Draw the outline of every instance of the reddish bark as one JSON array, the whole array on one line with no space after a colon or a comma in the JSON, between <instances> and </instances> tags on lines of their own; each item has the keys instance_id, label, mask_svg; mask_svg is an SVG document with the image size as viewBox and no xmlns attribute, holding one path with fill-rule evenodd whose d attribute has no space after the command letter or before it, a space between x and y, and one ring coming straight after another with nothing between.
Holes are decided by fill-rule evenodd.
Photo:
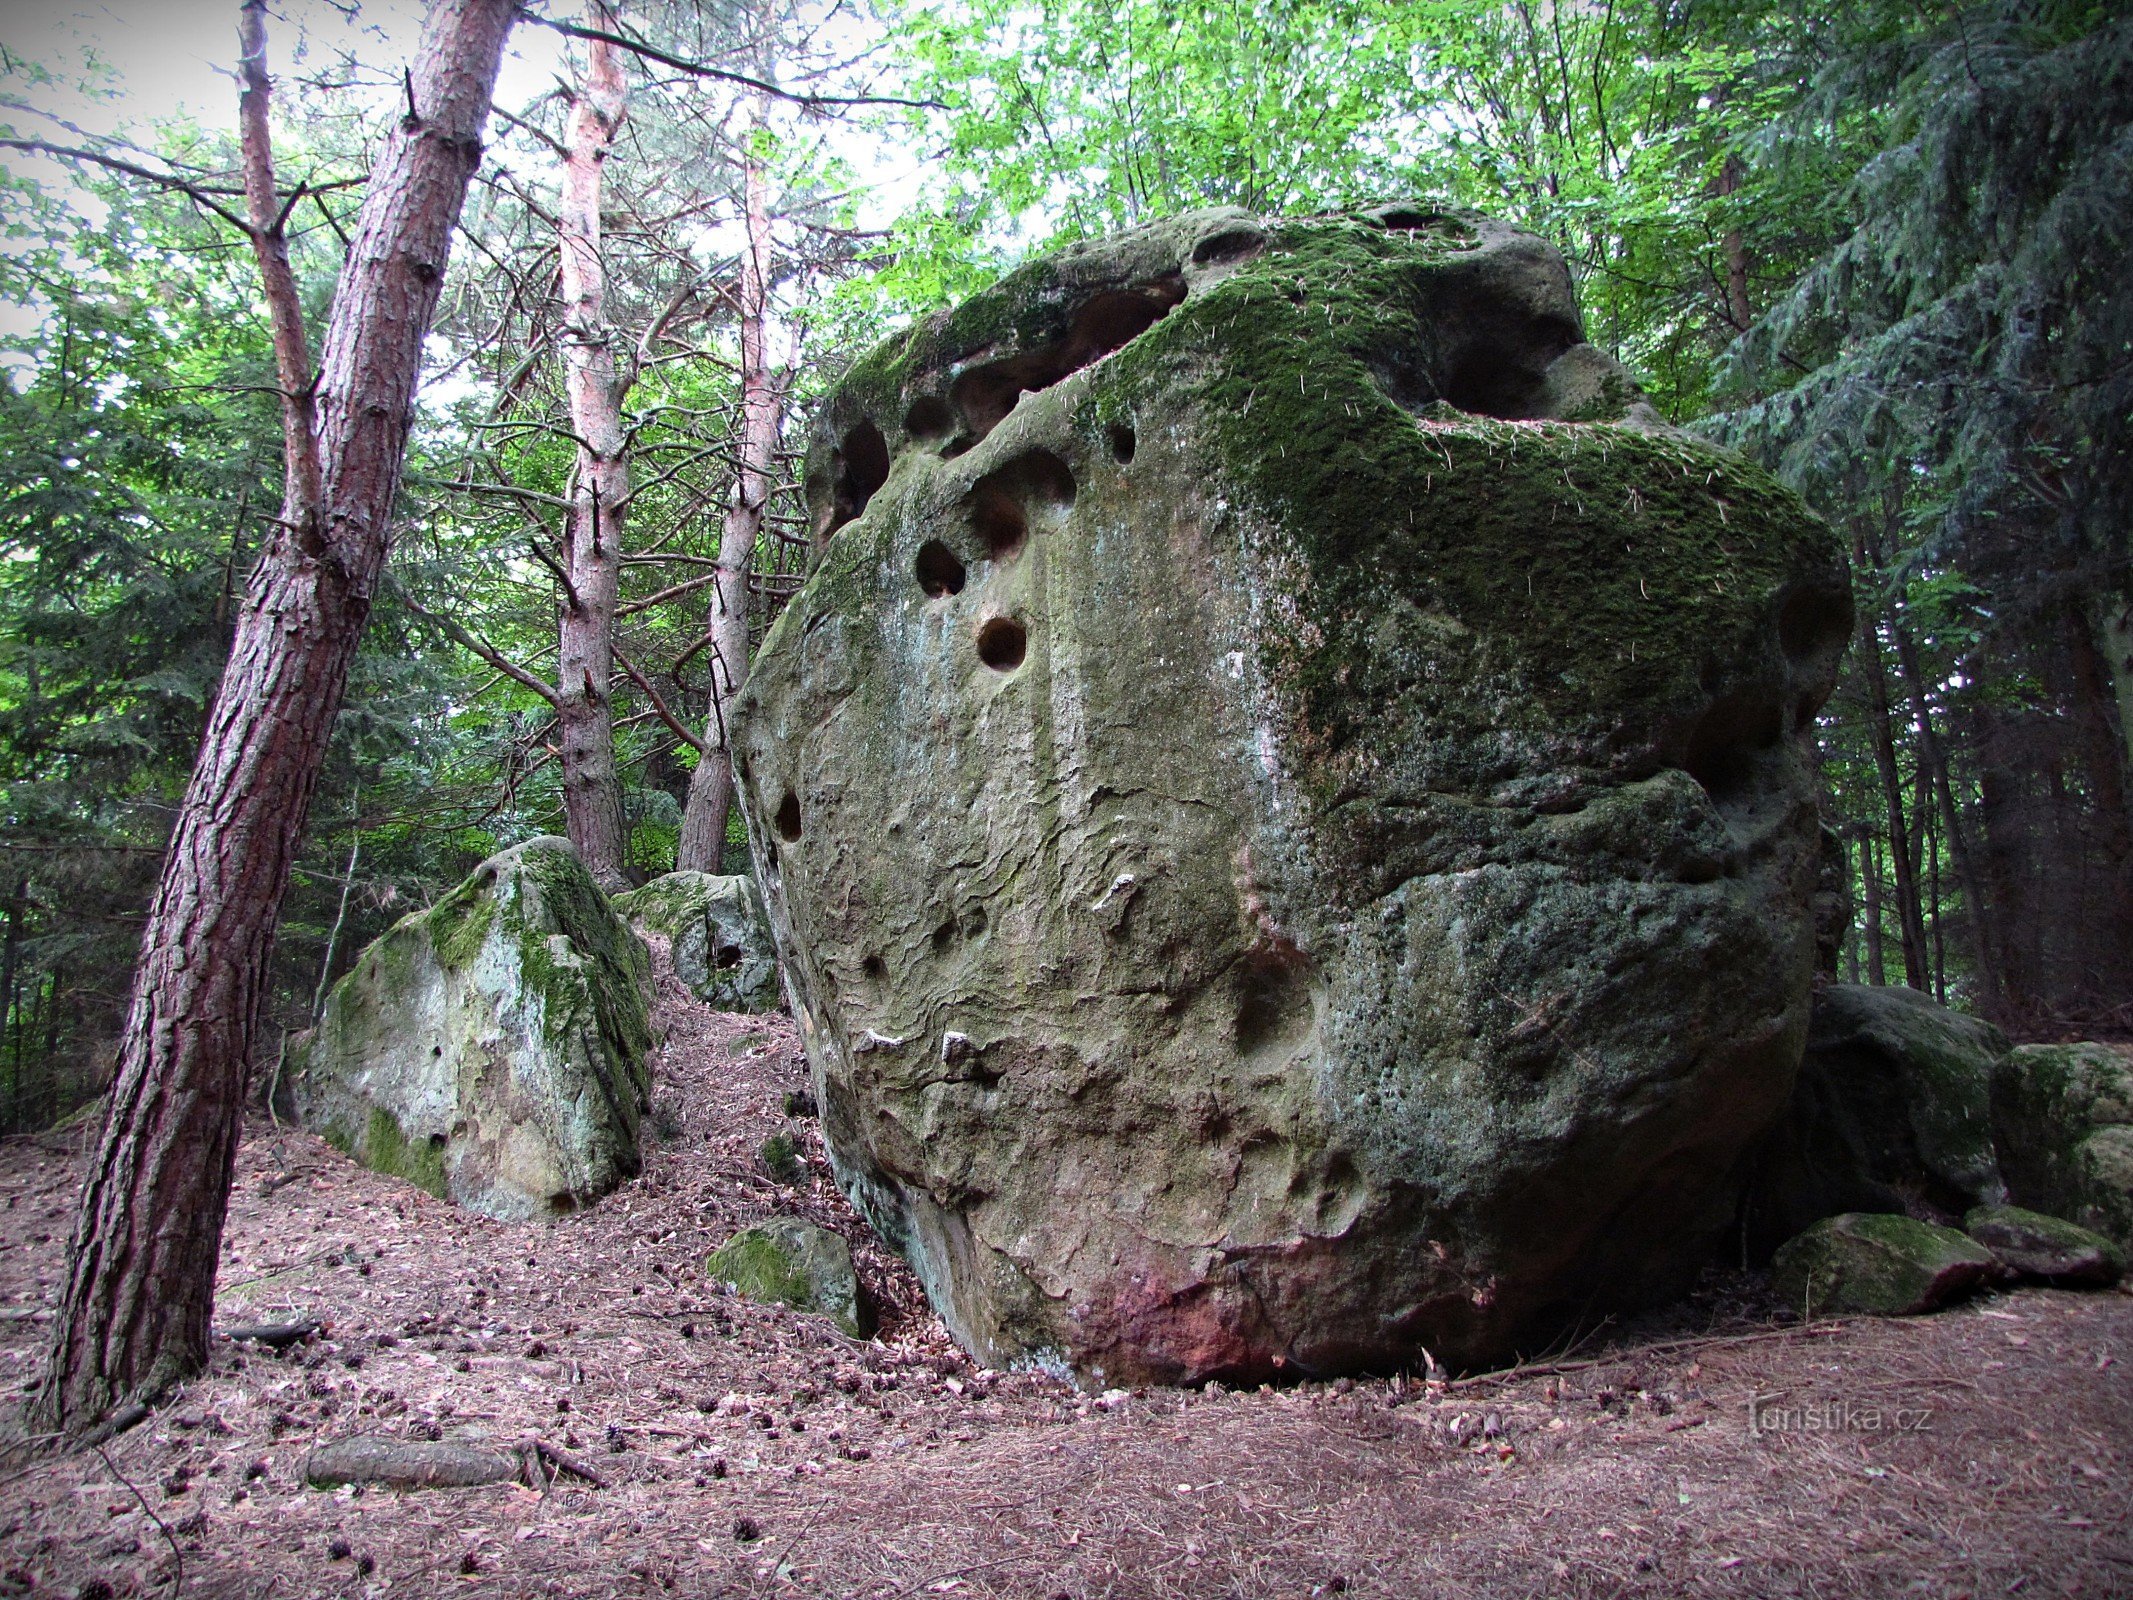
<instances>
[{"instance_id":1,"label":"reddish bark","mask_svg":"<svg viewBox=\"0 0 2133 1600\"><path fill-rule=\"evenodd\" d=\"M566 138L559 223L566 392L577 445L572 501L565 532L564 562L567 579L560 616L555 704L567 832L596 880L610 890L627 888L627 835L613 745L611 682L614 663L613 634L630 474L622 405L629 382L616 361L614 333L606 318L601 226L602 172L628 107L626 83L616 45L596 37L589 43L587 73L574 100ZM603 0L593 0L586 10L589 29L612 33L613 17Z\"/></svg>"},{"instance_id":2,"label":"reddish bark","mask_svg":"<svg viewBox=\"0 0 2133 1600\"><path fill-rule=\"evenodd\" d=\"M767 366L766 335L772 243L766 177L744 136L744 213L747 247L742 256L739 299L741 348L741 430L735 491L723 521L707 628L710 644L711 710L685 805L677 851L678 869L717 872L720 867L734 791L726 712L747 677L750 615L749 577L773 482L772 471L782 420L783 397Z\"/></svg>"},{"instance_id":3,"label":"reddish bark","mask_svg":"<svg viewBox=\"0 0 2133 1600\"><path fill-rule=\"evenodd\" d=\"M91 1435L117 1406L151 1398L204 1365L241 1099L274 932L336 710L382 568L426 334L438 299L452 230L473 170L514 0L436 0L408 78L409 105L376 159L336 295L315 385L299 369L286 377L291 458L282 525L257 564L152 905L106 1121L84 1185L43 1381L30 1409L31 1427L75 1438ZM278 294L264 212L274 201L261 84L247 79L260 98L246 122L248 182L270 297ZM245 54L257 62L258 0L245 13ZM277 354L287 327L276 309Z\"/></svg>"}]
</instances>

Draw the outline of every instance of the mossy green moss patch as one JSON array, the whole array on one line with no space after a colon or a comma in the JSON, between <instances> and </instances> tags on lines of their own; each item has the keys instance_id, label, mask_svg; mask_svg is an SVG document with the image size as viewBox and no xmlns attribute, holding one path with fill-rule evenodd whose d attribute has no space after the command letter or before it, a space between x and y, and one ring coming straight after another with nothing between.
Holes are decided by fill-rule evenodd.
<instances>
[{"instance_id":1,"label":"mossy green moss patch","mask_svg":"<svg viewBox=\"0 0 2133 1600\"><path fill-rule=\"evenodd\" d=\"M742 1230L705 1260L706 1276L729 1283L741 1294L756 1301L829 1316L850 1336L865 1337L872 1329L873 1311L854 1271L849 1247L838 1234L796 1218L782 1217Z\"/></svg>"},{"instance_id":2,"label":"mossy green moss patch","mask_svg":"<svg viewBox=\"0 0 2133 1600\"><path fill-rule=\"evenodd\" d=\"M1783 1300L1806 1316L1836 1314L1908 1315L1933 1310L1989 1281L2000 1269L1992 1253L1960 1232L1899 1215L1849 1213L1823 1220L1779 1249L1772 1265L1773 1287Z\"/></svg>"}]
</instances>

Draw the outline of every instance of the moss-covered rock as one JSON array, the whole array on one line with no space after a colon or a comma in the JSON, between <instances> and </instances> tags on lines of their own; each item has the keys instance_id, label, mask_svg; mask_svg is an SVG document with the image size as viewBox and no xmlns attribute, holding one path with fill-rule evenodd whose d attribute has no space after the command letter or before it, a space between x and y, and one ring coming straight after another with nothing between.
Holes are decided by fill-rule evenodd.
<instances>
[{"instance_id":1,"label":"moss-covered rock","mask_svg":"<svg viewBox=\"0 0 2133 1600\"><path fill-rule=\"evenodd\" d=\"M850 1336L865 1337L873 1331L873 1310L854 1269L848 1243L837 1233L797 1218L781 1217L742 1230L705 1260L706 1276L732 1284L736 1291L759 1302L827 1315Z\"/></svg>"},{"instance_id":2,"label":"moss-covered rock","mask_svg":"<svg viewBox=\"0 0 2133 1600\"><path fill-rule=\"evenodd\" d=\"M1991 1251L2008 1268L2021 1276L2068 1286L2107 1286L2118 1281L2123 1272L2123 1257L2113 1242L2093 1231L2054 1217L2015 1206L1976 1207L1964 1216L1964 1232Z\"/></svg>"},{"instance_id":3,"label":"moss-covered rock","mask_svg":"<svg viewBox=\"0 0 2133 1600\"><path fill-rule=\"evenodd\" d=\"M286 1074L299 1120L358 1161L485 1214L507 1219L574 1210L639 1170L638 1131L649 1088L648 958L642 944L614 912L565 839L538 838L491 858L432 909L405 918L366 950L329 995L319 1027L293 1044Z\"/></svg>"},{"instance_id":4,"label":"moss-covered rock","mask_svg":"<svg viewBox=\"0 0 2133 1600\"><path fill-rule=\"evenodd\" d=\"M758 889L751 877L682 871L666 874L614 899L614 907L633 925L670 939L676 975L703 1002L723 1011L754 1013L776 1010L782 1004L774 943Z\"/></svg>"},{"instance_id":5,"label":"moss-covered rock","mask_svg":"<svg viewBox=\"0 0 2133 1600\"><path fill-rule=\"evenodd\" d=\"M1560 1315L1666 1293L1733 1214L1728 1174L1788 1093L1807 1026L1819 829L1801 735L1828 690L1849 629L1849 579L1832 534L1760 470L1662 427L1627 376L1582 339L1565 264L1545 243L1475 216L1397 207L1288 222L1206 211L1039 261L864 359L829 399L809 470L826 556L771 631L734 715L742 804L841 1182L914 1264L955 1333L987 1363L1063 1358L1110 1382L1245 1376L1502 1355Z\"/></svg>"},{"instance_id":6,"label":"moss-covered rock","mask_svg":"<svg viewBox=\"0 0 2133 1600\"><path fill-rule=\"evenodd\" d=\"M1816 994L1803 1064L1785 1112L1757 1150L1742 1208L1750 1249L1760 1257L1818 1219L1848 1211L1903 1212L1918 1208L1953 1219L1973 1207L2006 1199L1992 1139L1990 1088L1994 1066L2010 1048L2004 1034L1988 1023L1951 1011L1911 988L1831 984Z\"/></svg>"},{"instance_id":7,"label":"moss-covered rock","mask_svg":"<svg viewBox=\"0 0 2133 1600\"><path fill-rule=\"evenodd\" d=\"M2014 1200L2021 1205L2066 1218L2107 1236L2123 1251L2133 1251L2133 1049L2120 1045L2076 1043L2019 1046L2000 1062L1992 1082L1992 1113L1999 1158Z\"/></svg>"},{"instance_id":8,"label":"moss-covered rock","mask_svg":"<svg viewBox=\"0 0 2133 1600\"><path fill-rule=\"evenodd\" d=\"M2001 1271L1993 1253L1958 1231L1898 1215L1849 1213L1824 1219L1781 1247L1772 1261L1773 1288L1786 1303L1810 1317L1839 1312L1907 1316L1933 1310L1993 1280Z\"/></svg>"}]
</instances>

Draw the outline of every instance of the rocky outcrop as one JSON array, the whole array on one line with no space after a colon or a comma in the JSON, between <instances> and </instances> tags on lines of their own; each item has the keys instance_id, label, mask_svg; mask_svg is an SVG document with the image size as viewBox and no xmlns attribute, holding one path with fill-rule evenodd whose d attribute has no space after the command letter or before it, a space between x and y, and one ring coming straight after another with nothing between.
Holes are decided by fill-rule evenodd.
<instances>
[{"instance_id":1,"label":"rocky outcrop","mask_svg":"<svg viewBox=\"0 0 2133 1600\"><path fill-rule=\"evenodd\" d=\"M739 1294L762 1303L826 1315L851 1337L865 1337L873 1331L873 1308L854 1270L849 1244L837 1233L799 1218L779 1217L742 1230L707 1258L704 1272L712 1279L729 1283Z\"/></svg>"},{"instance_id":2,"label":"rocky outcrop","mask_svg":"<svg viewBox=\"0 0 2133 1600\"><path fill-rule=\"evenodd\" d=\"M2018 1046L1998 1064L1992 1082L1992 1115L2000 1159L2013 1198L2020 1205L2069 1219L2111 1238L2122 1251L2133 1251L2133 1048L2096 1043Z\"/></svg>"},{"instance_id":3,"label":"rocky outcrop","mask_svg":"<svg viewBox=\"0 0 2133 1600\"><path fill-rule=\"evenodd\" d=\"M782 1002L774 943L759 891L749 876L676 871L614 898L614 907L633 925L669 938L677 977L702 1001L722 1011L756 1013L778 1009Z\"/></svg>"},{"instance_id":4,"label":"rocky outcrop","mask_svg":"<svg viewBox=\"0 0 2133 1600\"><path fill-rule=\"evenodd\" d=\"M1993 1069L2010 1047L1997 1027L1955 1012L1910 988L1832 984L1817 993L1802 1068L1787 1108L1757 1151L1742 1207L1750 1250L1759 1257L1819 1219L1843 1212L1926 1212L1953 1220L1974 1206L1995 1204L2007 1198L1994 1152L1990 1098Z\"/></svg>"},{"instance_id":5,"label":"rocky outcrop","mask_svg":"<svg viewBox=\"0 0 2133 1600\"><path fill-rule=\"evenodd\" d=\"M1935 1309L1996 1279L2002 1270L1993 1253L1960 1232L1903 1216L1883 1214L1843 1214L1821 1221L1779 1249L1772 1263L1772 1288L1786 1304L1807 1316L1841 1313L1911 1316Z\"/></svg>"},{"instance_id":6,"label":"rocky outcrop","mask_svg":"<svg viewBox=\"0 0 2133 1600\"><path fill-rule=\"evenodd\" d=\"M2000 1205L1975 1208L1964 1217L1964 1232L1990 1250L2014 1275L2069 1287L2102 1287L2117 1282L2123 1270L2122 1256L2110 1240L2094 1232L2058 1218L2017 1207Z\"/></svg>"},{"instance_id":7,"label":"rocky outcrop","mask_svg":"<svg viewBox=\"0 0 2133 1600\"><path fill-rule=\"evenodd\" d=\"M508 1219L575 1210L639 1170L638 1131L649 1088L648 958L641 943L618 918L565 839L540 837L491 858L432 909L404 919L368 948L331 992L318 1028L293 1045L287 1075L299 1120L357 1159L487 1215Z\"/></svg>"},{"instance_id":8,"label":"rocky outcrop","mask_svg":"<svg viewBox=\"0 0 2133 1600\"><path fill-rule=\"evenodd\" d=\"M1833 536L1759 469L1661 426L1626 375L1582 338L1565 264L1546 243L1474 216L1395 207L1303 222L1206 211L1040 261L863 360L829 401L808 476L826 554L762 648L735 716L741 797L841 1182L914 1264L955 1334L987 1364L1062 1359L1107 1382L1238 1377L1504 1355L1559 1317L1668 1292L1733 1215L1727 1175L1788 1094L1807 1027L1819 831L1802 741L1849 634L1849 580Z\"/></svg>"}]
</instances>

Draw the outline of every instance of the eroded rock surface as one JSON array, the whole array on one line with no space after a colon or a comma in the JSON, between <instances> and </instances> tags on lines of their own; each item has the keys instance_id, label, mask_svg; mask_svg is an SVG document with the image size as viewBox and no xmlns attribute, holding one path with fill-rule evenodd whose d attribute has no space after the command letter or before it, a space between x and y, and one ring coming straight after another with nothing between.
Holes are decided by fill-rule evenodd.
<instances>
[{"instance_id":1,"label":"eroded rock surface","mask_svg":"<svg viewBox=\"0 0 2133 1600\"><path fill-rule=\"evenodd\" d=\"M1822 1220L1779 1249L1772 1263L1772 1287L1779 1296L1805 1316L1845 1313L1915 1315L1934 1310L1994 1280L2003 1270L1994 1253L1960 1232L1900 1215L1847 1213Z\"/></svg>"},{"instance_id":2,"label":"eroded rock surface","mask_svg":"<svg viewBox=\"0 0 2133 1600\"><path fill-rule=\"evenodd\" d=\"M698 999L723 1011L756 1013L778 1009L782 1002L774 944L758 889L748 876L676 871L614 898L615 909L634 925L669 938L676 974Z\"/></svg>"},{"instance_id":3,"label":"eroded rock surface","mask_svg":"<svg viewBox=\"0 0 2133 1600\"><path fill-rule=\"evenodd\" d=\"M2133 1048L2099 1043L2018 1046L1997 1065L1992 1085L1992 1111L1996 1141L2012 1195L2019 1204L2073 1221L2111 1238L2121 1250L2133 1252Z\"/></svg>"},{"instance_id":4,"label":"eroded rock surface","mask_svg":"<svg viewBox=\"0 0 2133 1600\"><path fill-rule=\"evenodd\" d=\"M288 1068L293 1104L302 1123L374 1169L390 1172L476 1211L508 1220L577 1209L639 1171L638 1132L649 1089L648 956L563 838L538 838L493 857L429 911L405 918L369 947L331 992L318 1028L292 1046Z\"/></svg>"},{"instance_id":5,"label":"eroded rock surface","mask_svg":"<svg viewBox=\"0 0 2133 1600\"><path fill-rule=\"evenodd\" d=\"M1760 470L1662 427L1625 374L1583 340L1566 269L1547 244L1476 217L1401 208L1293 222L1206 211L1037 262L863 360L830 400L809 475L826 558L766 641L736 715L742 798L842 1183L917 1268L955 1333L987 1364L1061 1359L1108 1383L1250 1376L1504 1355L1557 1319L1670 1291L1733 1214L1727 1175L1788 1094L1807 1026L1819 829L1800 734L1827 693L1850 626L1849 581L1832 535Z\"/></svg>"},{"instance_id":6,"label":"eroded rock surface","mask_svg":"<svg viewBox=\"0 0 2133 1600\"><path fill-rule=\"evenodd\" d=\"M1976 1206L1998 1204L2006 1198L1993 1143L1991 1085L1995 1066L2010 1048L2006 1037L1992 1024L1949 1010L1909 987L1831 984L1816 994L1804 1059L1792 1098L1759 1149L1743 1209L1750 1248L1760 1256L1821 1218L1849 1211L1902 1213L1916 1209L1954 1220Z\"/></svg>"}]
</instances>

